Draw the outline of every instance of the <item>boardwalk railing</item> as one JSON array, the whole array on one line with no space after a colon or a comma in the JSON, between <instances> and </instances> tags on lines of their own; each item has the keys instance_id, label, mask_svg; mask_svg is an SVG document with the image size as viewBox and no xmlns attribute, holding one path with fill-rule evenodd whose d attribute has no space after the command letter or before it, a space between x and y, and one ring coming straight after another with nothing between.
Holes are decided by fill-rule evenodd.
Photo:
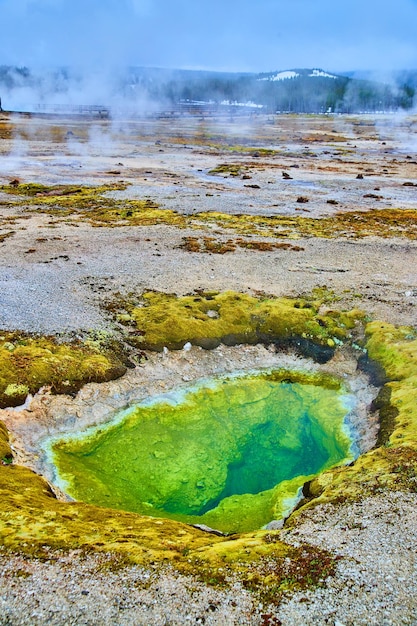
<instances>
[{"instance_id":1,"label":"boardwalk railing","mask_svg":"<svg viewBox=\"0 0 417 626\"><path fill-rule=\"evenodd\" d=\"M31 106L29 109L30 112L36 113L68 115L74 115L96 117L106 119L110 117L110 109L103 105L79 105L57 104L37 104Z\"/></svg>"},{"instance_id":2,"label":"boardwalk railing","mask_svg":"<svg viewBox=\"0 0 417 626\"><path fill-rule=\"evenodd\" d=\"M192 101L180 101L175 103L169 103L165 105L157 104L148 108L137 107L133 104L127 107L112 107L101 105L48 104L44 103L19 105L17 112L44 115L62 115L86 117L102 119L131 117L136 118L163 118L179 116L201 116L205 117L255 115L267 112L266 108L260 105L225 103L215 103Z\"/></svg>"}]
</instances>

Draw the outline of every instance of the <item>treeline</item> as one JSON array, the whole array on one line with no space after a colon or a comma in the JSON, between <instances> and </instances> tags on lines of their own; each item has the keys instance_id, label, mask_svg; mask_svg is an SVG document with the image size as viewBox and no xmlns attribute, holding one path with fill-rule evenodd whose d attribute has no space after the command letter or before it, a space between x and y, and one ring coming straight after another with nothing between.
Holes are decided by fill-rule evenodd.
<instances>
[{"instance_id":1,"label":"treeline","mask_svg":"<svg viewBox=\"0 0 417 626\"><path fill-rule=\"evenodd\" d=\"M264 106L268 112L284 112L317 113L329 111L344 113L386 111L413 108L416 90L412 82L391 85L369 80L360 80L344 76L329 77L311 74L311 70L296 70L297 76L280 80L273 80L274 74L225 74L205 72L172 72L139 68L131 71L124 88L131 97L135 94L145 93L151 100L175 104L181 101L225 102L254 103Z\"/></svg>"},{"instance_id":2,"label":"treeline","mask_svg":"<svg viewBox=\"0 0 417 626\"><path fill-rule=\"evenodd\" d=\"M75 82L79 82L81 77L74 74L67 68L59 68L42 72L35 72L28 68L23 66L21 67L0 65L0 94L15 92L19 90L24 90L33 92L40 99L51 94L66 94Z\"/></svg>"},{"instance_id":3,"label":"treeline","mask_svg":"<svg viewBox=\"0 0 417 626\"><path fill-rule=\"evenodd\" d=\"M109 106L116 100L123 100L131 106L138 102L156 103L165 106L175 106L182 102L229 103L255 103L268 112L321 113L327 111L345 113L405 110L414 107L417 82L417 72L398 73L396 79L389 84L364 78L359 79L349 76L330 76L319 70L295 70L292 77L277 80L275 74L247 74L143 68L129 68L118 75L107 76L104 85L105 99L100 89L100 103ZM89 81L89 76L73 72L66 68L59 68L52 71L36 73L25 67L0 66L0 94L24 88L31 88L34 98L44 101L49 97L59 95L65 103L66 94L86 93L85 88ZM97 76L91 76L91 81L97 83Z\"/></svg>"}]
</instances>

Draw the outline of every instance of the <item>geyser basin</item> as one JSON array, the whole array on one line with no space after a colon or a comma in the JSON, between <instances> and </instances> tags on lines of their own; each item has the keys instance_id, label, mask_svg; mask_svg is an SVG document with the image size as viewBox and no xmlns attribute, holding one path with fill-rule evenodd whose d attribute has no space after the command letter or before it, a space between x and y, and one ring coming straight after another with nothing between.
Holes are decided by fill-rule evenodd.
<instances>
[{"instance_id":1,"label":"geyser basin","mask_svg":"<svg viewBox=\"0 0 417 626\"><path fill-rule=\"evenodd\" d=\"M354 401L334 378L319 379L308 375L284 373L280 371L216 379L179 391L157 397L121 412L109 425L49 442L52 460L57 469L57 481L64 490L77 500L154 516L167 517L191 523L203 523L228 532L252 530L282 516L295 502L299 488L308 479L325 469L352 460L352 445L345 419Z\"/></svg>"}]
</instances>

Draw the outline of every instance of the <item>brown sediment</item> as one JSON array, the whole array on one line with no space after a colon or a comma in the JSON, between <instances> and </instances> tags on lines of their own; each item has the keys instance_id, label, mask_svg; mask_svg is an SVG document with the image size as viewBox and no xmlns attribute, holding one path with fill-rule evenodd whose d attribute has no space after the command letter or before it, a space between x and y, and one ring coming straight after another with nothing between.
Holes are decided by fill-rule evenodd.
<instances>
[{"instance_id":1,"label":"brown sediment","mask_svg":"<svg viewBox=\"0 0 417 626\"><path fill-rule=\"evenodd\" d=\"M274 250L282 249L286 250L303 251L304 247L291 244L287 242L273 242L239 238L233 239L229 239L225 241L211 237L195 237L189 236L183 238L183 243L178 247L190 252L210 253L219 254L224 254L229 252L233 252L238 248L263 252L270 252Z\"/></svg>"}]
</instances>

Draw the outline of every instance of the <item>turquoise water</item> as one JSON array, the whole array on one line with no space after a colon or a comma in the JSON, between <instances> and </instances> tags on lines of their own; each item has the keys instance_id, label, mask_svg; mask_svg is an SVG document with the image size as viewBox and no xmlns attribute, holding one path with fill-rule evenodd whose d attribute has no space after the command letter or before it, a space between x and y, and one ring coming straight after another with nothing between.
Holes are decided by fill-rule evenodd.
<instances>
[{"instance_id":1,"label":"turquoise water","mask_svg":"<svg viewBox=\"0 0 417 626\"><path fill-rule=\"evenodd\" d=\"M61 485L74 498L96 504L195 523L206 523L229 531L253 529L283 514L304 481L327 468L351 460L351 440L344 425L345 417L348 412L346 395L339 390L312 384L284 382L269 373L215 380L132 407L120 415L109 425L51 443L52 456Z\"/></svg>"}]
</instances>

